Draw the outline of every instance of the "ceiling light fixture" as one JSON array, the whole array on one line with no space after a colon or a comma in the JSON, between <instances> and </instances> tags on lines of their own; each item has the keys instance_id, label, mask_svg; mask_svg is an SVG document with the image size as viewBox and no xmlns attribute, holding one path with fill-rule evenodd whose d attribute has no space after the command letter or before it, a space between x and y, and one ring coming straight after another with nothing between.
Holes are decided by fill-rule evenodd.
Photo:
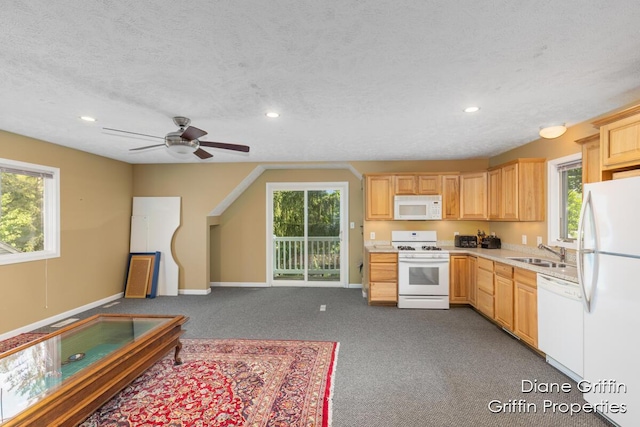
<instances>
[{"instance_id":1,"label":"ceiling light fixture","mask_svg":"<svg viewBox=\"0 0 640 427\"><path fill-rule=\"evenodd\" d=\"M472 113L476 112L480 110L480 108L476 106L470 106L462 110L466 113Z\"/></svg>"},{"instance_id":2,"label":"ceiling light fixture","mask_svg":"<svg viewBox=\"0 0 640 427\"><path fill-rule=\"evenodd\" d=\"M95 122L96 120L95 118L88 116L80 116L80 119L84 121L91 122Z\"/></svg>"},{"instance_id":3,"label":"ceiling light fixture","mask_svg":"<svg viewBox=\"0 0 640 427\"><path fill-rule=\"evenodd\" d=\"M265 115L266 117L271 118L277 118L281 115L279 113L275 112L267 112Z\"/></svg>"},{"instance_id":4,"label":"ceiling light fixture","mask_svg":"<svg viewBox=\"0 0 640 427\"><path fill-rule=\"evenodd\" d=\"M548 139L552 139L557 138L564 134L567 129L564 123L560 125L553 125L545 127L540 127L539 135L543 138Z\"/></svg>"}]
</instances>

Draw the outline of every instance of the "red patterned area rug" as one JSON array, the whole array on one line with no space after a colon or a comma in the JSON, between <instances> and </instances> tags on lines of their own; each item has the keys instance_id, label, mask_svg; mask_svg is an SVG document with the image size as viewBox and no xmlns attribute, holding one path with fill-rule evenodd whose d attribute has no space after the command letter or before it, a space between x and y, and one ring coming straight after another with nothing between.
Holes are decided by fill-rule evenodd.
<instances>
[{"instance_id":1,"label":"red patterned area rug","mask_svg":"<svg viewBox=\"0 0 640 427\"><path fill-rule=\"evenodd\" d=\"M337 342L311 341L245 340L229 339L215 340L203 339L184 339L181 355L183 365L173 366L173 352L158 362L80 425L86 427L118 426L223 427L239 426L308 427L329 427L331 423L331 401L338 347Z\"/></svg>"},{"instance_id":2,"label":"red patterned area rug","mask_svg":"<svg viewBox=\"0 0 640 427\"><path fill-rule=\"evenodd\" d=\"M5 340L0 341L0 353L6 352L14 348L42 337L46 333L23 333Z\"/></svg>"}]
</instances>

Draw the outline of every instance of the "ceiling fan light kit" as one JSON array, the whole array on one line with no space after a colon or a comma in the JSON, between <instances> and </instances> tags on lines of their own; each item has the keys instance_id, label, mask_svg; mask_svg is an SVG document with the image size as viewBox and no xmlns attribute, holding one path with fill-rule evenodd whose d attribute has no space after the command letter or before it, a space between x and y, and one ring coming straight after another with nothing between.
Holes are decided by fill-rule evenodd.
<instances>
[{"instance_id":1,"label":"ceiling fan light kit","mask_svg":"<svg viewBox=\"0 0 640 427\"><path fill-rule=\"evenodd\" d=\"M109 128L102 129L129 134L164 139L164 143L130 149L130 151L139 151L157 147L164 146L168 149L168 153L175 157L184 158L193 154L202 159L206 159L214 156L200 147L207 147L230 150L249 153L251 147L244 145L217 142L201 141L197 139L207 134L207 132L195 127L189 125L191 121L188 117L177 116L172 119L177 127L178 125L180 130L170 132L163 137L160 137L117 129Z\"/></svg>"}]
</instances>

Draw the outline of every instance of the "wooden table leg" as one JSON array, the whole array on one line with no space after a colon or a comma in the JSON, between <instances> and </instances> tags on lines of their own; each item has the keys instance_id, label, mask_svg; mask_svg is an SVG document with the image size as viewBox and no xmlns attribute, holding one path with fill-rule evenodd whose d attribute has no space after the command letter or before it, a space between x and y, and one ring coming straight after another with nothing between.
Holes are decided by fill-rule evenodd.
<instances>
[{"instance_id":1,"label":"wooden table leg","mask_svg":"<svg viewBox=\"0 0 640 427\"><path fill-rule=\"evenodd\" d=\"M179 354L182 348L182 344L180 340L177 340L174 357L174 364L176 365L180 365L183 363L180 357L179 358Z\"/></svg>"}]
</instances>

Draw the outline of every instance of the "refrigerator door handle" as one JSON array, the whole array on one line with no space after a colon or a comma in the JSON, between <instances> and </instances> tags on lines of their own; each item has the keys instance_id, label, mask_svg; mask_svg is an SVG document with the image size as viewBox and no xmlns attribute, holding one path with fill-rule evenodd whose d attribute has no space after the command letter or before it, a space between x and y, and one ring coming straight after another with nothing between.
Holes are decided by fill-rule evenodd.
<instances>
[{"instance_id":1,"label":"refrigerator door handle","mask_svg":"<svg viewBox=\"0 0 640 427\"><path fill-rule=\"evenodd\" d=\"M594 214L591 196L591 192L588 191L581 210L578 231L577 254L576 260L577 264L578 281L583 295L582 301L584 306L585 312L590 313L592 297L595 291L598 268L597 240ZM593 267L591 273L591 282L588 291L584 279L584 256L588 254L594 254ZM585 234L585 221L587 209L589 210L589 217L590 221L589 225L593 233L594 249L585 249Z\"/></svg>"}]
</instances>

